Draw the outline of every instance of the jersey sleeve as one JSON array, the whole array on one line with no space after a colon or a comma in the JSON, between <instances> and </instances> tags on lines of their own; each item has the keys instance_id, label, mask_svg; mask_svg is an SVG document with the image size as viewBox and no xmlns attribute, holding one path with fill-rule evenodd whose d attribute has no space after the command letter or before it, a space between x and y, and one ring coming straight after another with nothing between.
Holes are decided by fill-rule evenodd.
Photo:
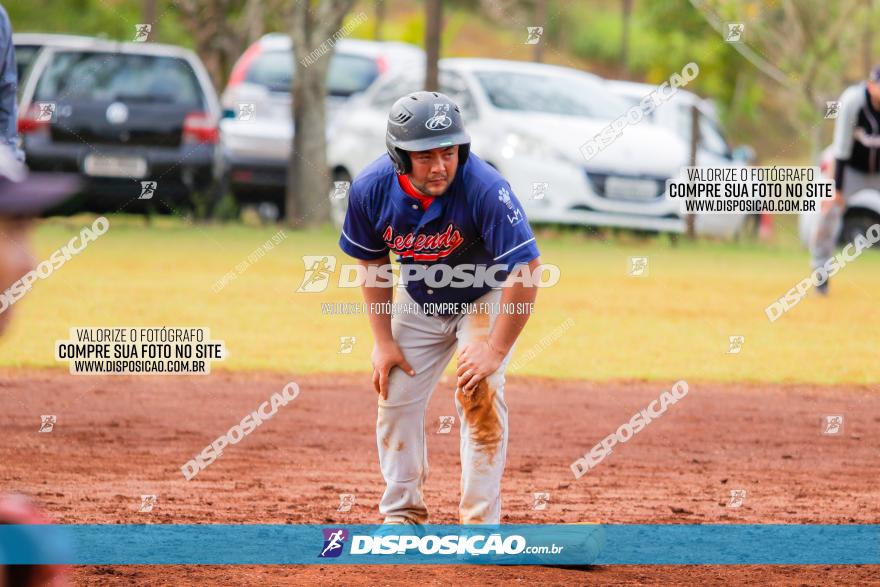
<instances>
[{"instance_id":1,"label":"jersey sleeve","mask_svg":"<svg viewBox=\"0 0 880 587\"><path fill-rule=\"evenodd\" d=\"M845 161L850 159L852 151L854 136L854 130L858 120L858 113L864 101L864 94L865 90L862 85L846 88L840 98L840 108L836 121L832 149L834 158Z\"/></svg>"},{"instance_id":2,"label":"jersey sleeve","mask_svg":"<svg viewBox=\"0 0 880 587\"><path fill-rule=\"evenodd\" d=\"M358 188L357 184L353 183L350 189L348 206L339 242L340 248L347 254L355 258L363 260L375 260L387 255L389 249L379 235L376 229L376 219L370 217L362 190Z\"/></svg>"},{"instance_id":3,"label":"jersey sleeve","mask_svg":"<svg viewBox=\"0 0 880 587\"><path fill-rule=\"evenodd\" d=\"M477 202L475 209L475 218L487 250L492 254L494 263L507 264L509 272L517 265L527 263L540 256L536 240L519 201L506 181L501 181L494 184Z\"/></svg>"}]
</instances>

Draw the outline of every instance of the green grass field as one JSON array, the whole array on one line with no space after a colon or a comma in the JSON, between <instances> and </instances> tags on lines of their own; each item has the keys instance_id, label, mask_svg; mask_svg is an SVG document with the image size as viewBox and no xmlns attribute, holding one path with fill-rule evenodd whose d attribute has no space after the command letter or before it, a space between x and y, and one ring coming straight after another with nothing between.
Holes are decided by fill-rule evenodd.
<instances>
[{"instance_id":1,"label":"green grass field","mask_svg":"<svg viewBox=\"0 0 880 587\"><path fill-rule=\"evenodd\" d=\"M769 323L763 309L808 274L808 258L795 239L793 218L777 217L777 238L773 244L700 242L671 245L666 238L638 239L632 236L589 238L583 232L538 232L543 262L559 265L562 275L558 286L540 291L536 311L520 339L514 361L530 349L544 347L514 373L568 378L731 381L880 382L877 293L880 289L880 253L864 254L834 278L830 299L809 296L775 323ZM195 226L164 217L148 227L142 218L113 216L110 231L37 286L13 307L18 316L9 336L0 343L0 366L67 366L54 360L54 340L66 338L72 326L208 326L213 338L223 340L231 354L218 368L240 370L266 369L294 373L368 370L372 344L366 316L322 316L321 303L361 300L359 290L330 288L322 293L296 293L304 271L301 255L332 254L345 261L331 228L300 233L286 230L287 238L216 294L211 287L279 229L239 225ZM35 233L38 260L44 259L92 221L88 216L46 220ZM627 275L630 256L648 256L649 276L637 278ZM727 354L729 335L746 336L741 354ZM352 354L338 354L340 335L357 337ZM538 342L571 319L574 324L547 346Z\"/></svg>"}]
</instances>

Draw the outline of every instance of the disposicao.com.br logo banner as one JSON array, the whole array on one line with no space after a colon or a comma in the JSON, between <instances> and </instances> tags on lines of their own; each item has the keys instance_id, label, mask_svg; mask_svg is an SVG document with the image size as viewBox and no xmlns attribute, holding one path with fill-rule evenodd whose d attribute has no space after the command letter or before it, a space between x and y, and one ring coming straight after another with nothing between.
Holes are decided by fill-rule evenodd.
<instances>
[{"instance_id":1,"label":"disposicao.com.br logo banner","mask_svg":"<svg viewBox=\"0 0 880 587\"><path fill-rule=\"evenodd\" d=\"M587 524L471 526L443 525L415 526L387 525L236 525L110 524L106 525L0 525L0 564L77 564L81 565L172 564L483 564L525 565L698 564L730 565L735 564L880 564L880 525L714 524L609 525Z\"/></svg>"},{"instance_id":2,"label":"disposicao.com.br logo banner","mask_svg":"<svg viewBox=\"0 0 880 587\"><path fill-rule=\"evenodd\" d=\"M536 557L538 562L561 562L566 544L546 541L552 539L548 536L536 539L542 544L531 544L521 533L505 531L499 526L456 528L442 527L431 530L392 525L350 535L346 528L324 529L324 543L319 558L338 558L344 551L350 556L372 555L384 557L395 556L410 556L457 557L459 561L476 557L491 557L496 563L506 557ZM589 531L573 531L564 541L572 552L572 547L578 547L582 563L595 558L601 546L601 529L597 524ZM350 544L345 544L350 536Z\"/></svg>"}]
</instances>

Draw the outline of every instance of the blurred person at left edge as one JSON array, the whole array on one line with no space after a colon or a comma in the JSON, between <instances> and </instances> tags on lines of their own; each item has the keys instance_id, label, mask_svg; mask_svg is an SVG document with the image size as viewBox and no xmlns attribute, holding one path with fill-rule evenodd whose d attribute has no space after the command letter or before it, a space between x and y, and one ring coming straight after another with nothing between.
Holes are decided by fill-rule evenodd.
<instances>
[{"instance_id":1,"label":"blurred person at left edge","mask_svg":"<svg viewBox=\"0 0 880 587\"><path fill-rule=\"evenodd\" d=\"M57 204L76 191L79 182L75 176L60 174L30 174L8 145L0 144L0 295L35 266L34 258L29 241L29 235L38 213ZM0 587L66 586L66 567L59 565L1 565L0 570ZM51 521L24 495L0 492L0 525L24 525L47 524ZM51 555L60 546L47 544L39 539L39 534L7 530L4 534L0 529L0 561L4 560L3 551L25 552L35 556ZM13 315L13 309L10 305L0 315L0 337L6 331Z\"/></svg>"}]
</instances>

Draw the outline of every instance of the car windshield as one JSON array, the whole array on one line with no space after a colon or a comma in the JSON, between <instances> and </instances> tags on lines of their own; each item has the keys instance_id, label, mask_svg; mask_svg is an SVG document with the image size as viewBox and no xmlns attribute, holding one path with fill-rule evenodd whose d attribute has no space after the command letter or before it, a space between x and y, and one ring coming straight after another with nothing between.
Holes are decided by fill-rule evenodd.
<instances>
[{"instance_id":1,"label":"car windshield","mask_svg":"<svg viewBox=\"0 0 880 587\"><path fill-rule=\"evenodd\" d=\"M626 104L597 81L588 76L560 76L502 71L484 71L475 73L489 100L495 107L506 110L529 111L612 120L625 114L627 109Z\"/></svg>"},{"instance_id":2,"label":"car windshield","mask_svg":"<svg viewBox=\"0 0 880 587\"><path fill-rule=\"evenodd\" d=\"M373 95L372 100L373 106L380 110L387 111L399 98L425 88L424 71L414 75L411 71L392 78L386 82L382 82ZM474 101L466 81L458 73L442 68L439 73L440 92L444 93L460 106L463 117L466 121L476 119L478 114L474 105Z\"/></svg>"},{"instance_id":3,"label":"car windshield","mask_svg":"<svg viewBox=\"0 0 880 587\"><path fill-rule=\"evenodd\" d=\"M375 60L366 57L344 54L335 54L328 72L327 86L329 95L347 96L366 90L379 75L379 69Z\"/></svg>"},{"instance_id":4,"label":"car windshield","mask_svg":"<svg viewBox=\"0 0 880 587\"><path fill-rule=\"evenodd\" d=\"M375 60L361 56L337 52L332 58L327 79L327 90L329 95L340 96L348 96L367 89L379 75L379 70ZM294 69L293 54L289 51L269 51L260 55L248 70L246 82L261 85L274 92L289 92Z\"/></svg>"},{"instance_id":5,"label":"car windshield","mask_svg":"<svg viewBox=\"0 0 880 587\"><path fill-rule=\"evenodd\" d=\"M69 101L123 101L160 102L203 107L202 93L191 66L183 59L162 56L87 52L60 52L55 54L39 81L34 99L38 101L60 100Z\"/></svg>"}]
</instances>

